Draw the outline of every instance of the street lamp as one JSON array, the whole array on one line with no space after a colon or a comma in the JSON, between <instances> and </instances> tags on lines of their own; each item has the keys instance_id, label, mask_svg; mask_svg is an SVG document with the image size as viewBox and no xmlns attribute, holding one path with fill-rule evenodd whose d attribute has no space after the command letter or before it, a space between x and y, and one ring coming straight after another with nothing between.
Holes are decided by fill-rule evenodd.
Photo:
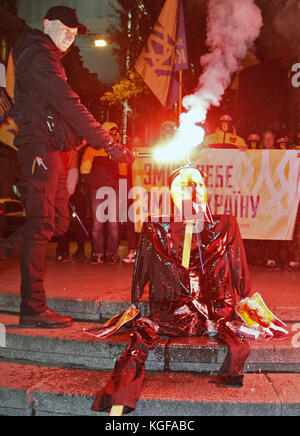
<instances>
[{"instance_id":1,"label":"street lamp","mask_svg":"<svg viewBox=\"0 0 300 436\"><path fill-rule=\"evenodd\" d=\"M106 47L108 45L106 41L107 40L102 39L98 39L94 41L94 46L97 47Z\"/></svg>"}]
</instances>

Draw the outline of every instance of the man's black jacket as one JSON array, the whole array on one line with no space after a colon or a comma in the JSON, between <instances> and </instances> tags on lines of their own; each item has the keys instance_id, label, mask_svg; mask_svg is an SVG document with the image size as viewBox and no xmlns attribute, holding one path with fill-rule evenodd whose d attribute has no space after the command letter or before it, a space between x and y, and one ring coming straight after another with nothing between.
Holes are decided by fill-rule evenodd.
<instances>
[{"instance_id":1,"label":"man's black jacket","mask_svg":"<svg viewBox=\"0 0 300 436\"><path fill-rule=\"evenodd\" d=\"M51 140L45 118L45 114L53 111L66 120L72 128L88 141L94 149L104 148L110 153L110 138L108 134L95 119L88 110L80 101L79 96L72 90L67 82L65 71L61 63L62 54L57 48L48 35L36 30L32 30L23 34L16 42L14 49L14 55L16 66L15 107L15 117L20 130L15 139L15 145L19 147L24 145L33 144L39 145L40 151L42 146L51 147Z\"/></svg>"}]
</instances>

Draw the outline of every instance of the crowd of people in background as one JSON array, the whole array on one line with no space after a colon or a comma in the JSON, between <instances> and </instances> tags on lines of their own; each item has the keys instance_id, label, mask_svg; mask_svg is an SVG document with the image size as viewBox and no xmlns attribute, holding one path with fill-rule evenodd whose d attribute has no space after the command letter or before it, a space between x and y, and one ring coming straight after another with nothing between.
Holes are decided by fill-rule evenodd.
<instances>
[{"instance_id":1,"label":"crowd of people in background","mask_svg":"<svg viewBox=\"0 0 300 436\"><path fill-rule=\"evenodd\" d=\"M228 114L224 114L219 119L218 126L214 132L206 136L203 145L204 147L219 148L230 148L235 149L237 148L241 150L252 149L260 150L264 149L295 150L300 150L300 124L296 132L292 134L287 132L286 129L278 130L278 131L273 128L267 128L262 132L250 131L246 138L241 137L237 133L232 116Z\"/></svg>"},{"instance_id":2,"label":"crowd of people in background","mask_svg":"<svg viewBox=\"0 0 300 436\"><path fill-rule=\"evenodd\" d=\"M77 246L71 258L77 260L88 261L89 254L87 254L86 241L90 241L91 246L90 263L95 264L116 264L121 261L118 252L123 232L127 241L129 254L121 260L126 263L135 263L138 234L135 231L135 226L131 221L123 224L120 221L117 207L115 216L106 216L106 204L107 198L98 198L97 193L100 187L104 187L114 193L116 204L119 204L119 180L122 178L127 180L127 187L129 191L132 185L131 164L117 163L104 149L96 150L88 145L77 153L77 163L78 179L76 189L68 189L70 198L69 204L70 208L71 224L67 233L57 238L56 259L60 262L67 263L70 259L70 241L74 240ZM118 125L113 122L105 122L102 126L109 134L113 143L122 143ZM137 137L132 141L131 148L142 145ZM65 167L69 178L70 178L70 168ZM63 153L61 158L69 160Z\"/></svg>"},{"instance_id":3,"label":"crowd of people in background","mask_svg":"<svg viewBox=\"0 0 300 436\"><path fill-rule=\"evenodd\" d=\"M250 134L247 139L247 144L249 149L268 149L291 150L300 150L300 130L294 135L290 135L284 132L277 133L271 129L266 129L261 135L255 132Z\"/></svg>"},{"instance_id":4,"label":"crowd of people in background","mask_svg":"<svg viewBox=\"0 0 300 436\"><path fill-rule=\"evenodd\" d=\"M132 188L132 173L131 164L119 164L111 158L103 149L96 151L88 146L77 153L77 157L62 155L69 181L68 186L72 221L72 225L66 235L59 238L56 253L57 261L62 262L68 262L70 257L69 250L69 240L74 239L77 245L76 251L72 254L72 258L97 264L107 263L116 264L120 262L129 263L135 262L139 234L135 230L135 225L130 221L121 224L118 216L102 220L98 213L103 213L104 198L97 198L97 192L100 187L113 188L118 205L119 183L120 178L126 179L128 191ZM244 151L248 149L255 150L300 150L300 128L295 135L289 135L284 132L276 132L271 129L266 129L262 132L252 132L245 138L238 135L231 115L225 114L220 117L218 126L215 132L207 135L201 147L233 149ZM288 270L292 271L300 268L300 260L299 256L300 246L300 216L298 212L293 241L253 240L244 240L248 261L252 265L264 266L269 269L276 270L284 267ZM161 124L160 140L163 142L170 141L176 132L176 124L170 120ZM122 142L118 125L113 122L104 122L103 127L110 135L114 142ZM122 238L127 242L128 253L122 260L118 254ZM129 147L133 150L143 145L139 137L134 137L130 142ZM85 241L90 241L91 247L90 257L85 248ZM75 169L77 161L77 174Z\"/></svg>"}]
</instances>

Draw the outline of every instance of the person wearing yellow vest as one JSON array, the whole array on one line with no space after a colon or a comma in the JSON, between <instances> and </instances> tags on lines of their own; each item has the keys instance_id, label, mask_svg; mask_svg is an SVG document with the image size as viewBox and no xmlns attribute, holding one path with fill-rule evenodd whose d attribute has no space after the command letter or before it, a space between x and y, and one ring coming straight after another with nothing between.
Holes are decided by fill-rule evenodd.
<instances>
[{"instance_id":1,"label":"person wearing yellow vest","mask_svg":"<svg viewBox=\"0 0 300 436\"><path fill-rule=\"evenodd\" d=\"M93 250L91 263L96 264L106 263L115 264L119 262L119 258L117 254L119 243L119 221L118 217L119 193L119 171L118 162L129 163L132 162L127 160L119 161L113 160L109 154L104 149L96 150L92 147L88 147L85 152L81 162L80 171L88 180L88 184L90 193L91 209L93 225L92 230L92 242ZM120 137L118 125L112 122L105 122L102 126L109 134L113 143L120 143ZM114 201L114 204L109 203L108 209L115 211L114 216L104 215L108 211L102 207L104 202ZM99 188L105 188L109 194L104 198L99 198ZM110 195L113 191L114 195Z\"/></svg>"},{"instance_id":2,"label":"person wearing yellow vest","mask_svg":"<svg viewBox=\"0 0 300 436\"><path fill-rule=\"evenodd\" d=\"M214 133L211 134L206 137L203 143L203 146L209 148L234 149L238 149L242 151L247 150L247 145L244 139L236 134L236 130L233 124L233 118L229 115L223 115L219 121L219 126Z\"/></svg>"}]
</instances>

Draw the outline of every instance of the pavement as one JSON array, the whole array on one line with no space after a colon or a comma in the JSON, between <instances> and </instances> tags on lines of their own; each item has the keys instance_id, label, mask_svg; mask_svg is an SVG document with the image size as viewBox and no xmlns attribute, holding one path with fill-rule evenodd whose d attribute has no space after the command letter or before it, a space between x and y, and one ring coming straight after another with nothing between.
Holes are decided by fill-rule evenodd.
<instances>
[{"instance_id":1,"label":"pavement","mask_svg":"<svg viewBox=\"0 0 300 436\"><path fill-rule=\"evenodd\" d=\"M74 261L67 263L56 263L54 243L48 245L45 281L49 306L60 313L73 316L76 321L71 328L63 330L31 329L21 329L18 324L20 274L18 256L0 265L0 415L53 416L97 415L91 408L94 394L104 386L117 359L126 348L130 340L129 332L124 329L111 338L97 339L85 334L83 328L109 318L129 306L133 266L122 263L115 265L93 265L88 262ZM300 272L270 271L260 267L250 267L253 293L259 291L269 308L288 325L291 334L282 341L252 341L251 353L245 365L245 383L242 389L224 389L208 383L208 378L220 368L226 354L226 347L217 340L206 338L162 338L156 348L150 352L146 365L146 378L141 398L132 416L170 416L239 415L300 416ZM143 316L148 314L148 292L142 299L140 310ZM127 253L126 247L121 245L119 254L124 258ZM76 249L71 244L71 253Z\"/></svg>"}]
</instances>

